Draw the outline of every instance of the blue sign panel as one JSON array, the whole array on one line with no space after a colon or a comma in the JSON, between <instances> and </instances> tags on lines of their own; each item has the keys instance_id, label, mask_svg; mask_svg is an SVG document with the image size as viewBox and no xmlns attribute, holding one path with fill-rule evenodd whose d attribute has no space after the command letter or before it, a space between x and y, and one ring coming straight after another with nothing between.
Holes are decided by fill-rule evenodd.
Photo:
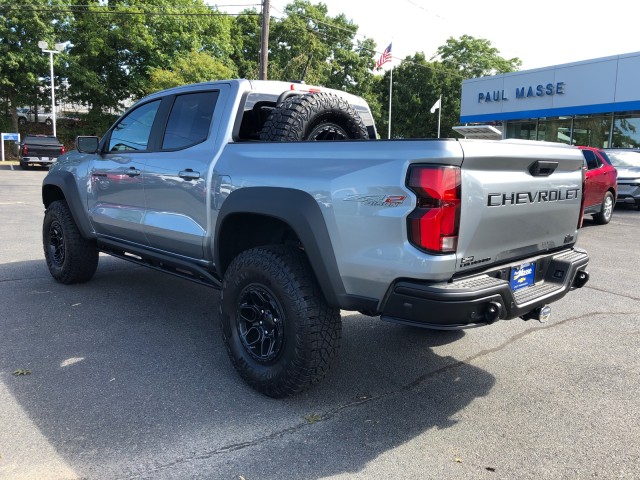
<instances>
[{"instance_id":1,"label":"blue sign panel","mask_svg":"<svg viewBox=\"0 0 640 480\"><path fill-rule=\"evenodd\" d=\"M20 134L18 133L2 133L2 139L3 141L8 140L20 141Z\"/></svg>"}]
</instances>

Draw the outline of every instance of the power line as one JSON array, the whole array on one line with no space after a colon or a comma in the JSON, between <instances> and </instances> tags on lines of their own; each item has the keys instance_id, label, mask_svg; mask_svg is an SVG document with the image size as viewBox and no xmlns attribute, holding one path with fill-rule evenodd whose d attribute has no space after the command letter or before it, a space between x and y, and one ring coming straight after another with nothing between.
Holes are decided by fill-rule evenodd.
<instances>
[{"instance_id":1,"label":"power line","mask_svg":"<svg viewBox=\"0 0 640 480\"><path fill-rule=\"evenodd\" d=\"M436 17L446 21L448 20L446 18L431 11L427 9L423 6L417 3L412 0L406 0L407 2L416 7L426 12L435 16Z\"/></svg>"},{"instance_id":2,"label":"power line","mask_svg":"<svg viewBox=\"0 0 640 480\"><path fill-rule=\"evenodd\" d=\"M155 10L129 11L123 11L124 8L136 8L134 7L99 5L88 6L82 5L72 5L65 7L56 7L52 6L46 7L30 5L6 5L0 6L0 10L11 10L52 13L73 13L115 15L155 15L178 16L238 16L245 15L258 16L262 14L258 12L227 13L216 11L220 7L241 7L260 6L260 2L253 4L235 4L203 5L211 11L205 12L181 12L169 11L165 8L155 8ZM357 25L353 25L353 29L329 23L295 12L287 14L272 5L273 9L280 13L283 17L275 19L282 20L287 16L295 16L338 30L344 31L354 36L359 36L365 39L371 38L357 32ZM311 33L321 38L339 41L344 40L326 32L322 32L305 23L304 27ZM420 67L434 70L437 66L423 64L405 59L400 62L413 64ZM359 48L373 56L380 55L380 51L360 46ZM438 73L463 79L466 77L449 71L442 71ZM171 7L172 10L186 9L184 7ZM410 0L406 0L418 7L424 9ZM396 56L391 58L398 59Z\"/></svg>"},{"instance_id":3,"label":"power line","mask_svg":"<svg viewBox=\"0 0 640 480\"><path fill-rule=\"evenodd\" d=\"M209 12L175 12L164 9L149 10L147 9L136 11L123 10L123 8L140 8L138 7L131 7L117 6L117 7L93 5L94 6L77 6L61 7L49 6L51 7L16 5L5 5L0 7L0 11L9 11L16 10L20 12L28 12L49 13L53 14L60 13L76 13L91 14L114 15L153 15L176 16L228 16L251 15L261 15L258 13L249 12L245 13L232 13L220 12L211 8Z\"/></svg>"}]
</instances>

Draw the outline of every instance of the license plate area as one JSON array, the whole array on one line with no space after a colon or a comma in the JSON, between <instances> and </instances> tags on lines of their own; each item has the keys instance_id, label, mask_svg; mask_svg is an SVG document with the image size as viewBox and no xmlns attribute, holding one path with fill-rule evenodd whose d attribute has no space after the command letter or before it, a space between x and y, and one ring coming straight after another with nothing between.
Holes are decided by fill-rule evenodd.
<instances>
[{"instance_id":1,"label":"license plate area","mask_svg":"<svg viewBox=\"0 0 640 480\"><path fill-rule=\"evenodd\" d=\"M535 274L536 266L535 262L528 262L511 268L510 277L510 289L515 292L534 285L535 281Z\"/></svg>"}]
</instances>

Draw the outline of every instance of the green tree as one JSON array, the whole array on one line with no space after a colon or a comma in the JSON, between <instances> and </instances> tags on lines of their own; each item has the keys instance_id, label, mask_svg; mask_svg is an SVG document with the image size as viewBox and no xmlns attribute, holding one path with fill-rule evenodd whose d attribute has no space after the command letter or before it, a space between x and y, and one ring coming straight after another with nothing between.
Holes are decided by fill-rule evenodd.
<instances>
[{"instance_id":1,"label":"green tree","mask_svg":"<svg viewBox=\"0 0 640 480\"><path fill-rule=\"evenodd\" d=\"M18 124L16 108L22 106L37 107L49 104L50 92L49 58L40 49L38 42L43 40L48 42L50 46L61 40L58 34L67 24L67 20L60 11L68 2L61 0L33 0L27 8L8 0L0 0L0 96L5 99L12 119L13 130L18 131ZM55 57L56 65L60 64L59 59Z\"/></svg>"},{"instance_id":2,"label":"green tree","mask_svg":"<svg viewBox=\"0 0 640 480\"><path fill-rule=\"evenodd\" d=\"M233 49L231 55L231 59L236 66L240 78L257 79L259 75L259 58L261 39L261 18L257 13L255 9L247 9L237 16L232 27L231 34Z\"/></svg>"},{"instance_id":3,"label":"green tree","mask_svg":"<svg viewBox=\"0 0 640 480\"><path fill-rule=\"evenodd\" d=\"M504 59L488 40L464 35L458 39L449 38L444 46L438 47L437 54L428 62L422 52L406 58L393 71L392 124L392 138L437 138L438 120L439 113L441 118L440 137L458 137L452 127L459 124L461 89L463 79L517 70L521 63L518 58ZM376 118L380 134L385 138L388 127L389 74L387 70L378 88L378 93L382 103L381 116ZM438 99L442 95L441 111L430 112L431 108Z\"/></svg>"},{"instance_id":4,"label":"green tree","mask_svg":"<svg viewBox=\"0 0 640 480\"><path fill-rule=\"evenodd\" d=\"M462 77L456 70L439 62L428 62L423 53L417 53L411 57L407 57L393 70L392 113L392 138L437 138L438 116L441 112L441 137L452 137L454 133L451 127L456 124L459 116L459 102ZM378 129L381 137L386 138L388 127L388 109L390 72L387 71L377 88L382 99L382 116L378 121ZM440 97L442 95L442 111L431 114L430 109Z\"/></svg>"},{"instance_id":5,"label":"green tree","mask_svg":"<svg viewBox=\"0 0 640 480\"><path fill-rule=\"evenodd\" d=\"M110 110L120 110L125 102L137 99L154 88L150 85L152 72L156 72L156 85L161 70L172 71L174 63L182 60L192 52L205 52L214 58L219 66L231 75L235 75L236 69L230 58L232 50L231 37L232 19L205 5L203 0L109 0L107 4L101 0L82 0L82 4L74 6L75 16L71 32L71 46L68 74L70 86L70 95L76 100L88 105L93 113L98 115Z\"/></svg>"},{"instance_id":6,"label":"green tree","mask_svg":"<svg viewBox=\"0 0 640 480\"><path fill-rule=\"evenodd\" d=\"M141 52L149 49L151 39L143 17L138 7L131 7L119 0L110 1L108 7L98 0L79 0L74 8L74 20L70 29L70 43L67 77L70 85L69 94L73 100L88 105L93 116L98 116L111 109L120 110L124 101L140 94L144 83L141 77L145 73L144 58Z\"/></svg>"},{"instance_id":7,"label":"green tree","mask_svg":"<svg viewBox=\"0 0 640 480\"><path fill-rule=\"evenodd\" d=\"M446 44L438 48L436 56L431 59L439 59L444 65L457 70L466 78L472 78L516 71L522 65L522 61L517 57L506 59L500 56L499 50L492 46L491 42L488 40L467 35L463 35L458 39L451 37L447 40Z\"/></svg>"},{"instance_id":8,"label":"green tree","mask_svg":"<svg viewBox=\"0 0 640 480\"><path fill-rule=\"evenodd\" d=\"M375 44L371 38L356 40L358 26L342 14L332 17L328 15L327 6L321 3L313 4L307 0L295 0L284 8L285 16L272 22L269 40L270 49L268 75L270 79L283 80L303 80L307 83L343 90L365 97L371 104L372 110L379 110L378 98L372 93L377 80L373 73Z\"/></svg>"},{"instance_id":9,"label":"green tree","mask_svg":"<svg viewBox=\"0 0 640 480\"><path fill-rule=\"evenodd\" d=\"M147 93L151 93L155 91L186 84L193 83L231 78L233 75L233 70L207 53L195 51L192 51L174 61L171 69L153 68L151 70Z\"/></svg>"}]
</instances>

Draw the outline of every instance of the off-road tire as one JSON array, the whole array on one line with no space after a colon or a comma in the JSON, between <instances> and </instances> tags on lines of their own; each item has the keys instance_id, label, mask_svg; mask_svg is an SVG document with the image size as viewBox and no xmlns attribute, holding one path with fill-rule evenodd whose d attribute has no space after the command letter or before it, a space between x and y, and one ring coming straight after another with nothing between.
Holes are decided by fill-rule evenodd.
<instances>
[{"instance_id":1,"label":"off-road tire","mask_svg":"<svg viewBox=\"0 0 640 480\"><path fill-rule=\"evenodd\" d=\"M69 284L86 282L92 278L97 268L99 255L95 242L83 238L75 222L66 202L62 200L51 202L45 213L43 225L43 245L46 262L49 270L54 279L63 284Z\"/></svg>"},{"instance_id":2,"label":"off-road tire","mask_svg":"<svg viewBox=\"0 0 640 480\"><path fill-rule=\"evenodd\" d=\"M310 140L314 141L329 140L364 139L369 138L366 126L358 113L346 100L332 93L326 92L320 92L311 94L299 95L294 95L287 98L271 112L261 131L260 139L264 141L297 141Z\"/></svg>"},{"instance_id":3,"label":"off-road tire","mask_svg":"<svg viewBox=\"0 0 640 480\"><path fill-rule=\"evenodd\" d=\"M281 398L301 392L325 376L338 350L341 337L341 322L339 309L328 305L319 287L304 253L295 247L283 246L266 246L251 249L239 254L232 262L225 273L221 292L219 315L224 341L230 359L242 378L254 389L270 397ZM263 338L263 342L250 342L256 338Z\"/></svg>"},{"instance_id":4,"label":"off-road tire","mask_svg":"<svg viewBox=\"0 0 640 480\"><path fill-rule=\"evenodd\" d=\"M612 217L615 204L614 196L610 191L606 192L602 203L600 213L593 215L594 222L601 225L608 224Z\"/></svg>"}]
</instances>

